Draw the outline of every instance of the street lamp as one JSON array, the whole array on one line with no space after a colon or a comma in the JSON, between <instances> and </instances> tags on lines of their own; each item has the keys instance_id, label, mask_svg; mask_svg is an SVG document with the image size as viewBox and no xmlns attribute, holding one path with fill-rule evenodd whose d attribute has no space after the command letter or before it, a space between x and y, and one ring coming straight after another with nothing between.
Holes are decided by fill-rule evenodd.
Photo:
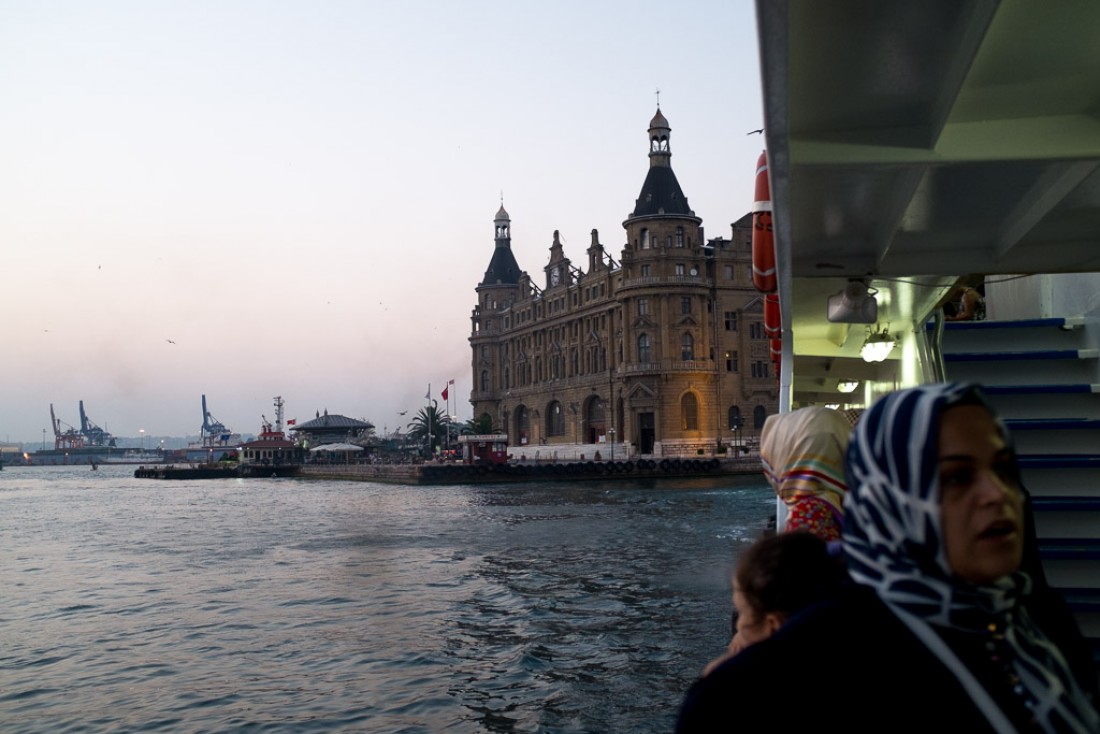
<instances>
[{"instance_id":1,"label":"street lamp","mask_svg":"<svg viewBox=\"0 0 1100 734\"><path fill-rule=\"evenodd\" d=\"M615 438L616 430L613 426L607 430L610 436L611 446L611 461L614 462L614 458Z\"/></svg>"}]
</instances>

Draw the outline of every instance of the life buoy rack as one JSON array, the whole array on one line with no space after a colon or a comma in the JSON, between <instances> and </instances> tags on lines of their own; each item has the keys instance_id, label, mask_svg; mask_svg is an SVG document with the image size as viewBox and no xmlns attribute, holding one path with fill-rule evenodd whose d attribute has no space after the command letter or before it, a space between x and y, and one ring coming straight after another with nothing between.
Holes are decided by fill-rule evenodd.
<instances>
[{"instance_id":1,"label":"life buoy rack","mask_svg":"<svg viewBox=\"0 0 1100 734\"><path fill-rule=\"evenodd\" d=\"M772 205L768 172L767 154L764 150L757 161L754 202L752 211L753 219L752 250L752 271L753 283L757 290L764 293L774 293L777 289L777 276L772 217Z\"/></svg>"}]
</instances>

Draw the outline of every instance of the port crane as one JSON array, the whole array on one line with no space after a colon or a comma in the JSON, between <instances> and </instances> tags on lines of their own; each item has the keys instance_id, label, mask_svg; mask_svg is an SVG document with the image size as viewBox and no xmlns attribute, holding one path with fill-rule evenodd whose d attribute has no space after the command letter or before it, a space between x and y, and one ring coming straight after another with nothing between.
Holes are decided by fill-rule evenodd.
<instances>
[{"instance_id":1,"label":"port crane","mask_svg":"<svg viewBox=\"0 0 1100 734\"><path fill-rule=\"evenodd\" d=\"M64 450L79 449L85 447L86 443L85 436L74 427L62 422L60 419L56 418L53 404L51 402L50 406L51 424L55 438L55 449L60 450Z\"/></svg>"},{"instance_id":2,"label":"port crane","mask_svg":"<svg viewBox=\"0 0 1100 734\"><path fill-rule=\"evenodd\" d=\"M203 421L200 431L202 447L223 447L228 445L234 437L232 431L219 421L208 411L205 393L201 396Z\"/></svg>"},{"instance_id":3,"label":"port crane","mask_svg":"<svg viewBox=\"0 0 1100 734\"><path fill-rule=\"evenodd\" d=\"M81 425L80 432L84 437L86 446L104 447L105 446L114 447L116 444L114 437L104 429L100 427L87 418L84 407L84 403L81 399L79 402L79 410Z\"/></svg>"}]
</instances>

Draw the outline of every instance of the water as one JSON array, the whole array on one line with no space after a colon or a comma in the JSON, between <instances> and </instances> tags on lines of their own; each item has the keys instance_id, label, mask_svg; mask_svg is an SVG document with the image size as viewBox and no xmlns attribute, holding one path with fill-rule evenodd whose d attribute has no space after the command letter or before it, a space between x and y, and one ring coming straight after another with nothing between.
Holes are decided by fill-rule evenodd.
<instances>
[{"instance_id":1,"label":"water","mask_svg":"<svg viewBox=\"0 0 1100 734\"><path fill-rule=\"evenodd\" d=\"M332 732L669 732L681 697L704 663L722 650L728 637L729 573L737 550L756 536L772 506L772 494L756 478L702 486L595 483L417 488L359 483L273 479L170 482L133 479L131 467L102 467L95 473L87 467L7 468L0 472L0 729L6 732Z\"/></svg>"}]
</instances>

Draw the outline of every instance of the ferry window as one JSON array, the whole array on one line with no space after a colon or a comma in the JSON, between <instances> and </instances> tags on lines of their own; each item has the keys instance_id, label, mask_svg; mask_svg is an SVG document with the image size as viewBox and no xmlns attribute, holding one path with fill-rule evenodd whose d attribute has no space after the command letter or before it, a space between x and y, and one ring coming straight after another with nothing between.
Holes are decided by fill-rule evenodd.
<instances>
[{"instance_id":1,"label":"ferry window","mask_svg":"<svg viewBox=\"0 0 1100 734\"><path fill-rule=\"evenodd\" d=\"M684 361L690 361L694 359L694 341L691 334L686 332L682 335L681 342L681 359Z\"/></svg>"},{"instance_id":2,"label":"ferry window","mask_svg":"<svg viewBox=\"0 0 1100 734\"><path fill-rule=\"evenodd\" d=\"M738 372L738 352L733 350L725 352L726 370L728 372L734 373Z\"/></svg>"},{"instance_id":3,"label":"ferry window","mask_svg":"<svg viewBox=\"0 0 1100 734\"><path fill-rule=\"evenodd\" d=\"M681 426L682 430L698 430L698 409L697 400L694 393L689 392L684 394L681 400Z\"/></svg>"},{"instance_id":4,"label":"ferry window","mask_svg":"<svg viewBox=\"0 0 1100 734\"><path fill-rule=\"evenodd\" d=\"M641 334L638 338L638 361L642 363L647 363L651 361L650 342L649 338L647 334Z\"/></svg>"}]
</instances>

